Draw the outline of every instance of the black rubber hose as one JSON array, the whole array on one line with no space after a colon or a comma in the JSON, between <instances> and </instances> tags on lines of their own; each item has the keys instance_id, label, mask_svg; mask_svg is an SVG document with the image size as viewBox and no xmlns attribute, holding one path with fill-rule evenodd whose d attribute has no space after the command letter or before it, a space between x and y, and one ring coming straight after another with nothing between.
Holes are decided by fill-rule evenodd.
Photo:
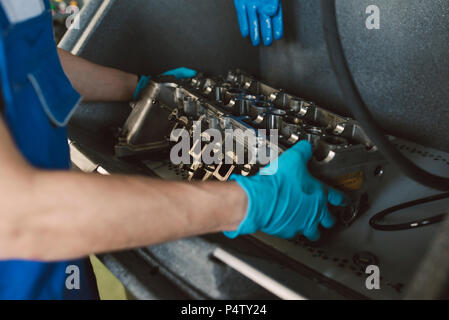
<instances>
[{"instance_id":1,"label":"black rubber hose","mask_svg":"<svg viewBox=\"0 0 449 320\"><path fill-rule=\"evenodd\" d=\"M398 167L407 177L421 184L437 190L445 191L449 191L449 178L434 175L420 168L407 158L391 144L381 128L376 123L374 118L366 106L360 94L350 71L344 52L339 33L336 12L335 0L321 0L321 5L324 35L327 45L332 66L336 75L346 103L355 118L359 122L370 139L377 147L387 160Z\"/></svg>"}]
</instances>

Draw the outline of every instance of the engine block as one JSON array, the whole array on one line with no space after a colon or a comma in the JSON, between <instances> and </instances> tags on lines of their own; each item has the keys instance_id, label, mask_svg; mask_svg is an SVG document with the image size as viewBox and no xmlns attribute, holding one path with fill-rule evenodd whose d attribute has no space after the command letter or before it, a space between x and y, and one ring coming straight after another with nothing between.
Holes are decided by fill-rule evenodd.
<instances>
[{"instance_id":1,"label":"engine block","mask_svg":"<svg viewBox=\"0 0 449 320\"><path fill-rule=\"evenodd\" d=\"M313 158L309 165L310 173L325 183L343 191L352 197L353 203L348 209L331 208L342 225L349 225L369 206L369 195L380 185L387 163L370 141L357 121L328 111L309 101L274 88L237 69L229 72L226 76L212 77L201 75L191 79L179 80L168 77L154 78L142 93L140 100L132 104L132 112L121 130L115 152L117 157L137 157L142 160L164 157L169 166L180 172L179 177L189 181L206 180L227 181L232 174L251 175L255 174L270 161L302 139L309 141L313 147ZM179 157L179 152L187 143L180 145L180 140L188 140L187 156ZM226 142L231 142L233 148L228 148Z\"/></svg>"}]
</instances>

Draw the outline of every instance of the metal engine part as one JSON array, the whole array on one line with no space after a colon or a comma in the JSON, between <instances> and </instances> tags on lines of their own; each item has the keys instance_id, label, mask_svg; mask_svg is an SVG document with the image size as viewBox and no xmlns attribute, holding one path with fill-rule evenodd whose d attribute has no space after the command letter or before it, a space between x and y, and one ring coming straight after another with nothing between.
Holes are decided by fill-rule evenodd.
<instances>
[{"instance_id":1,"label":"metal engine part","mask_svg":"<svg viewBox=\"0 0 449 320\"><path fill-rule=\"evenodd\" d=\"M168 155L172 147L180 140L182 135L188 136L190 140L189 160L175 165L180 177L187 180L228 180L231 174L252 175L257 173L265 164L252 154L254 150L248 142L251 138L256 141L258 153L261 149L269 155L278 155L301 140L308 140L313 146L313 158L309 165L309 169L312 175L330 185L344 191L351 196L353 203L349 208L331 208L341 224L348 227L369 205L369 196L379 186L388 164L367 137L360 125L353 119L339 116L320 107L314 103L273 88L241 71L230 71L225 77L208 77L201 74L194 78L186 80L177 80L165 77L153 79L143 93L141 100L134 104L132 112L122 130L116 149L116 157L137 156L144 160L155 153ZM245 152L244 160L239 158L236 153L224 148L223 143L227 138L226 130L233 130L232 138L236 150L241 147ZM213 163L204 163L203 155L212 151L215 159L219 159ZM220 134L222 139L218 142L208 134L207 129L216 129ZM277 142L272 138L276 132Z\"/></svg>"}]
</instances>

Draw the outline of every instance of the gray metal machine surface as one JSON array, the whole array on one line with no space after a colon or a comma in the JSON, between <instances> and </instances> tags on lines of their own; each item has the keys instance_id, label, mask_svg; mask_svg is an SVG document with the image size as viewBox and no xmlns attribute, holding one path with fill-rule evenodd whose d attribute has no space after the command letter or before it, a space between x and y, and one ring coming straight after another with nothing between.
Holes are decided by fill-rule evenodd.
<instances>
[{"instance_id":1,"label":"gray metal machine surface","mask_svg":"<svg viewBox=\"0 0 449 320\"><path fill-rule=\"evenodd\" d=\"M153 297L148 292L164 291L150 280L154 268L158 266L171 285L182 289L182 294L169 293L160 297L232 298L240 296L222 284L245 280L230 272L230 268L214 267L209 255L216 248L223 248L294 291L312 298L364 297L381 298L403 298L440 225L397 232L384 232L371 229L368 220L376 213L394 205L437 193L405 178L396 170L386 167L379 178L380 187L369 194L370 207L354 221L350 227L340 228L326 237L326 241L317 248L304 241L287 241L260 234L248 240L231 241L220 237L187 239L143 249L138 252L107 255L103 260L119 277L138 296L144 298ZM346 116L343 99L339 95L336 80L331 70L322 34L318 0L285 1L286 38L270 48L253 48L248 41L240 37L232 1L226 0L209 1L203 0L143 1L91 0L81 14L81 30L71 30L60 44L63 48L96 62L134 72L154 75L173 67L190 66L214 75L224 74L228 70L238 68L245 70L275 87L317 104L327 110ZM388 132L422 143L427 147L399 139L394 141L406 156L435 174L449 175L449 155L428 147L449 150L446 134L448 90L447 23L448 0L437 0L425 4L419 1L375 1L381 9L381 29L370 32L364 27L365 9L369 1L339 0L337 6L343 41L350 65L364 98ZM125 104L91 104L81 104L70 125L74 161L84 167L87 172L153 174L169 179L180 179L180 172L162 160L147 160L145 164L117 159L113 156L116 129L124 125L132 110ZM409 221L424 215L428 217L445 211L449 202L443 200L401 211L386 222ZM378 262L382 276L381 291L368 291L364 285L365 277L360 268L367 262ZM247 297L261 297L261 287L249 287ZM208 254L181 256L182 247L192 253L198 250ZM214 270L208 277L198 277L198 270Z\"/></svg>"}]
</instances>

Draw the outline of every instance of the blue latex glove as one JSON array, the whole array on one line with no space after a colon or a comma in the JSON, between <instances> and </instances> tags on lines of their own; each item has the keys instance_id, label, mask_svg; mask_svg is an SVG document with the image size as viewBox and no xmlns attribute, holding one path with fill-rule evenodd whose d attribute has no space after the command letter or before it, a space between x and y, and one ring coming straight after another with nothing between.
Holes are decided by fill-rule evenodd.
<instances>
[{"instance_id":1,"label":"blue latex glove","mask_svg":"<svg viewBox=\"0 0 449 320\"><path fill-rule=\"evenodd\" d=\"M273 41L273 35L276 40L280 40L283 36L283 13L281 0L234 0L235 6L236 7L241 34L246 38L250 35L253 45L257 47L260 43L260 33L261 35L265 46L270 46Z\"/></svg>"},{"instance_id":2,"label":"blue latex glove","mask_svg":"<svg viewBox=\"0 0 449 320\"><path fill-rule=\"evenodd\" d=\"M230 180L235 181L243 188L248 197L248 206L247 215L236 231L229 231L224 233L227 237L234 238L240 235L250 234L260 230L268 234L284 238L291 238L300 233L312 241L319 240L320 234L318 228L320 224L326 228L330 228L334 225L335 221L327 207L328 202L336 206L344 206L348 204L346 197L341 193L325 185L310 175L307 169L307 165L312 156L312 145L306 141L301 141L278 158L277 171L274 175L264 175L258 174L252 177L247 177L232 175ZM267 173L273 165L271 164L261 171Z\"/></svg>"},{"instance_id":3,"label":"blue latex glove","mask_svg":"<svg viewBox=\"0 0 449 320\"><path fill-rule=\"evenodd\" d=\"M162 76L173 76L178 79L191 78L195 77L197 75L197 71L190 69L182 67L176 69L170 70L163 73ZM139 80L137 87L134 94L134 100L137 100L142 90L147 86L149 81L151 78L151 76L142 76Z\"/></svg>"}]
</instances>

